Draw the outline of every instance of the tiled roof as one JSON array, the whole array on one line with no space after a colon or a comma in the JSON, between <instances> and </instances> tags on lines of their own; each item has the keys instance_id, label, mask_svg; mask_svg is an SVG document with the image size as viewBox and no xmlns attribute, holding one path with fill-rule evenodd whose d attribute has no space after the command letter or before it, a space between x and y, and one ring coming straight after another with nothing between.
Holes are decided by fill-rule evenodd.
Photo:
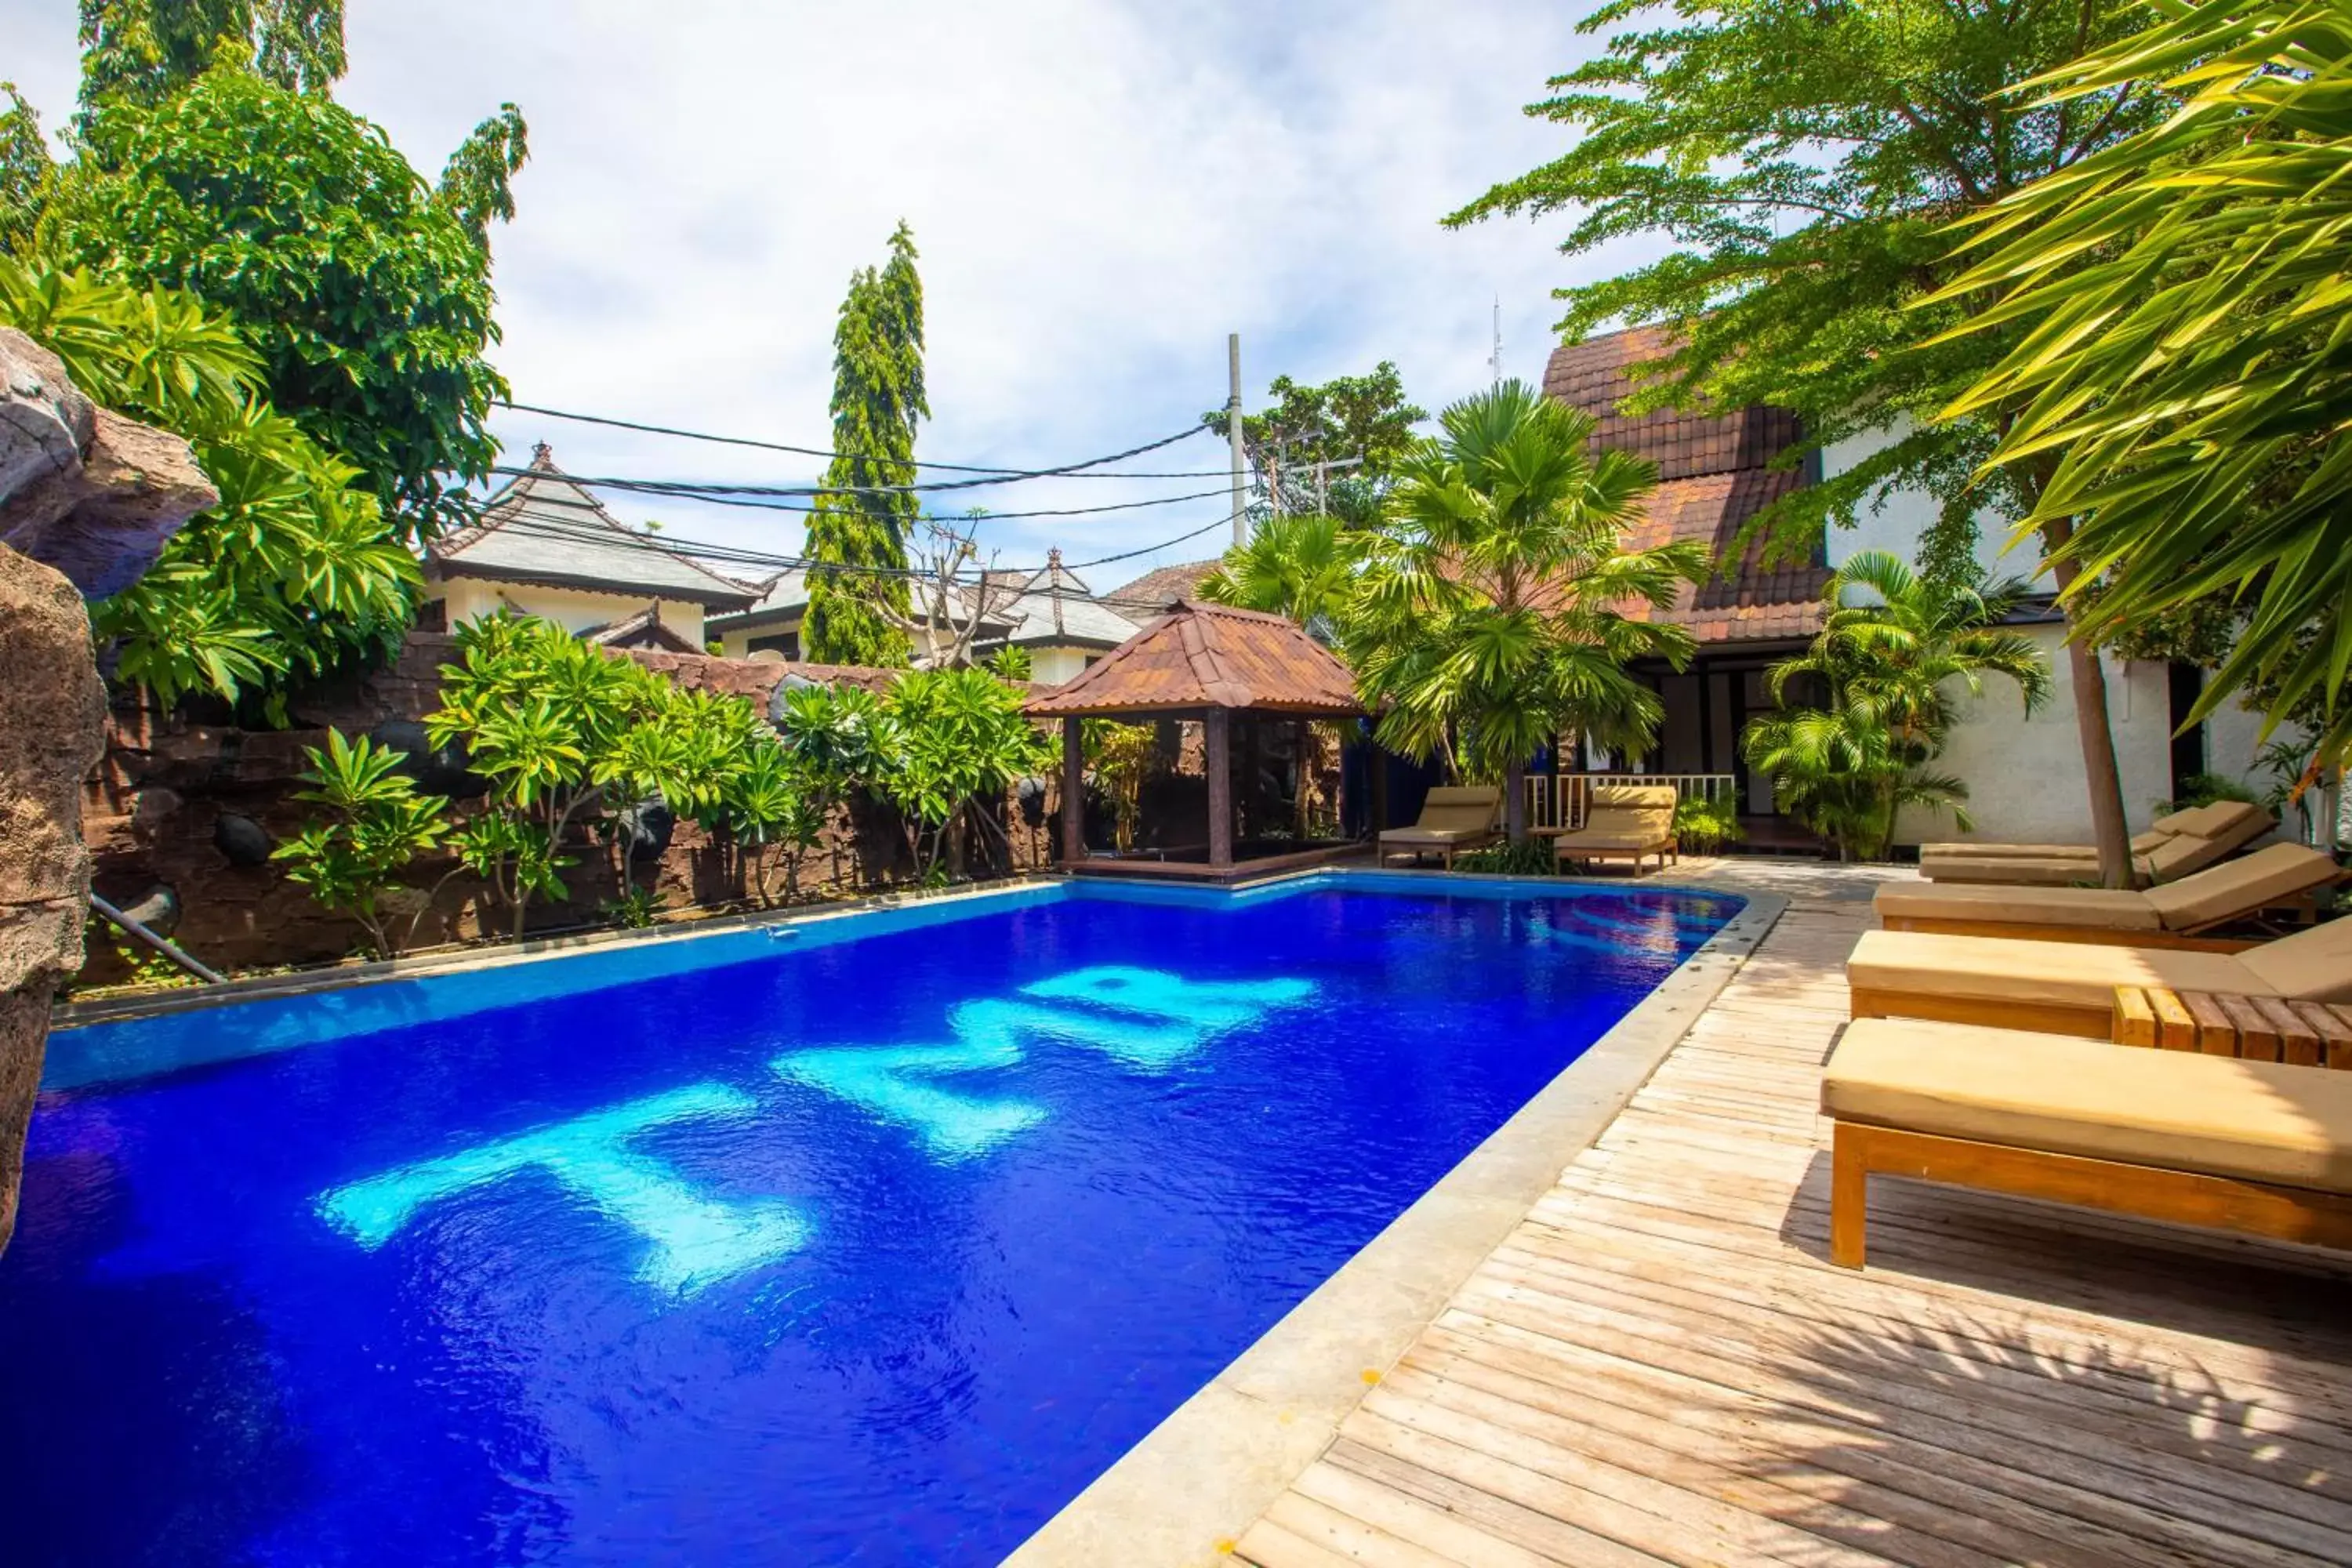
<instances>
[{"instance_id":1,"label":"tiled roof","mask_svg":"<svg viewBox=\"0 0 2352 1568\"><path fill-rule=\"evenodd\" d=\"M705 650L660 619L658 604L649 604L646 608L632 615L581 633L581 639L603 647L628 649L660 649L676 653L702 654Z\"/></svg>"},{"instance_id":2,"label":"tiled roof","mask_svg":"<svg viewBox=\"0 0 2352 1568\"><path fill-rule=\"evenodd\" d=\"M1286 617L1208 605L1187 599L1071 681L1027 704L1025 711L1037 716L1127 714L1218 707L1328 717L1361 713L1349 671L1334 656Z\"/></svg>"},{"instance_id":3,"label":"tiled roof","mask_svg":"<svg viewBox=\"0 0 2352 1568\"><path fill-rule=\"evenodd\" d=\"M1115 647L1131 637L1148 615L1126 616L1093 597L1084 582L1064 566L1057 549L1049 551L1047 566L1034 574L997 572L982 573L985 619L1010 625L1010 635L988 639L1022 647L1068 646Z\"/></svg>"},{"instance_id":4,"label":"tiled roof","mask_svg":"<svg viewBox=\"0 0 2352 1568\"><path fill-rule=\"evenodd\" d=\"M1598 417L1595 444L1647 457L1657 464L1661 481L1647 501L1643 520L1627 531L1628 545L1643 549L1678 539L1706 543L1719 563L1730 554L1744 527L1763 509L1807 482L1802 473L1766 466L1801 437L1794 412L1763 405L1722 413L1667 410L1630 419L1618 412L1619 402L1637 389L1631 367L1662 359L1674 351L1675 340L1665 329L1646 326L1597 337L1555 350L1546 372L1546 393ZM1817 548L1812 563L1766 567L1752 548L1736 570L1697 589L1685 587L1676 606L1655 617L1686 626L1702 644L1811 636L1822 625L1820 596L1829 573ZM1644 605L1628 613L1651 619Z\"/></svg>"},{"instance_id":5,"label":"tiled roof","mask_svg":"<svg viewBox=\"0 0 2352 1568\"><path fill-rule=\"evenodd\" d=\"M786 620L805 611L808 595L804 571L790 568L763 582L747 585L758 596L747 609L730 615L709 617L705 627L715 635L726 631L743 629Z\"/></svg>"},{"instance_id":6,"label":"tiled roof","mask_svg":"<svg viewBox=\"0 0 2352 1568\"><path fill-rule=\"evenodd\" d=\"M548 447L536 447L530 468L488 500L478 523L434 541L426 548L426 563L442 577L454 575L646 595L700 604L709 610L742 611L758 596L754 589L716 573L616 521L589 490L556 468Z\"/></svg>"},{"instance_id":7,"label":"tiled roof","mask_svg":"<svg viewBox=\"0 0 2352 1568\"><path fill-rule=\"evenodd\" d=\"M1171 607L1181 599L1194 596L1203 580L1221 566L1221 560L1213 559L1162 566L1100 596L1100 601L1124 613L1151 615Z\"/></svg>"}]
</instances>

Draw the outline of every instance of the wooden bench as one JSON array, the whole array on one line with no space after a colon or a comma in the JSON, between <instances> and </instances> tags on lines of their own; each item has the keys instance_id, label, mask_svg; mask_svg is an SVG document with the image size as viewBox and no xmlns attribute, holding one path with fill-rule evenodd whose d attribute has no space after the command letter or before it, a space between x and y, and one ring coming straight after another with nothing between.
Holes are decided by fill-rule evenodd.
<instances>
[{"instance_id":1,"label":"wooden bench","mask_svg":"<svg viewBox=\"0 0 2352 1568\"><path fill-rule=\"evenodd\" d=\"M2266 997L2210 994L2126 985L2116 988L2111 1040L2117 1044L2352 1071L2352 1006Z\"/></svg>"}]
</instances>

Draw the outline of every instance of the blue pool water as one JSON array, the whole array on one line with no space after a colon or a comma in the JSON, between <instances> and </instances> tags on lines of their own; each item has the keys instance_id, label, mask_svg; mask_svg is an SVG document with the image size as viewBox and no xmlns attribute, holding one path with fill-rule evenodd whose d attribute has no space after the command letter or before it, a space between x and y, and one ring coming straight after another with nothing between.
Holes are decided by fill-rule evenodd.
<instances>
[{"instance_id":1,"label":"blue pool water","mask_svg":"<svg viewBox=\"0 0 2352 1568\"><path fill-rule=\"evenodd\" d=\"M61 1035L31 1136L20 1227L0 1269L0 1513L16 1564L993 1563L1423 1193L1735 912L1738 900L1683 892L1491 886L1438 896L1406 879L1322 879L1257 895L1062 888L933 911L635 950Z\"/></svg>"}]
</instances>

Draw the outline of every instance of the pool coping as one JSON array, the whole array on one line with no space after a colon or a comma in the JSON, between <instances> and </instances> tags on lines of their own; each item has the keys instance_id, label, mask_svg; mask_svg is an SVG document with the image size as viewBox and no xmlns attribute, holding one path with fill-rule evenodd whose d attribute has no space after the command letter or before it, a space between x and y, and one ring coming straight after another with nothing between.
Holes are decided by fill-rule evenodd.
<instances>
[{"instance_id":1,"label":"pool coping","mask_svg":"<svg viewBox=\"0 0 2352 1568\"><path fill-rule=\"evenodd\" d=\"M1580 1153L1600 1137L1775 925L1791 901L1781 894L1740 889L1746 906L1722 929L1343 1266L1104 1472L1003 1561L1008 1568L1205 1568L1224 1562L1235 1540L1326 1448L1345 1419ZM1516 879L1454 874L1447 879L1505 883ZM1643 890L1724 891L1643 882ZM1314 872L1344 885L1349 870ZM1542 878L1526 883L1558 888L1565 879Z\"/></svg>"}]
</instances>

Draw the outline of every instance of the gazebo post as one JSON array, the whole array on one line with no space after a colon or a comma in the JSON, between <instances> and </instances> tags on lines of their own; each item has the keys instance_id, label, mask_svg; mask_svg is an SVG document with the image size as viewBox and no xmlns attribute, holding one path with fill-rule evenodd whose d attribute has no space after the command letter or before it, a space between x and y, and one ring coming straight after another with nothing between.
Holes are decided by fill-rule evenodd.
<instances>
[{"instance_id":1,"label":"gazebo post","mask_svg":"<svg viewBox=\"0 0 2352 1568\"><path fill-rule=\"evenodd\" d=\"M1229 710L1222 707L1210 707L1204 715L1204 763L1207 774L1209 828L1209 861L1212 868L1229 868L1234 863L1234 832Z\"/></svg>"},{"instance_id":2,"label":"gazebo post","mask_svg":"<svg viewBox=\"0 0 2352 1568\"><path fill-rule=\"evenodd\" d=\"M1080 717L1071 714L1063 719L1063 763L1061 787L1062 858L1066 865L1074 865L1087 859L1084 833L1084 768Z\"/></svg>"}]
</instances>

